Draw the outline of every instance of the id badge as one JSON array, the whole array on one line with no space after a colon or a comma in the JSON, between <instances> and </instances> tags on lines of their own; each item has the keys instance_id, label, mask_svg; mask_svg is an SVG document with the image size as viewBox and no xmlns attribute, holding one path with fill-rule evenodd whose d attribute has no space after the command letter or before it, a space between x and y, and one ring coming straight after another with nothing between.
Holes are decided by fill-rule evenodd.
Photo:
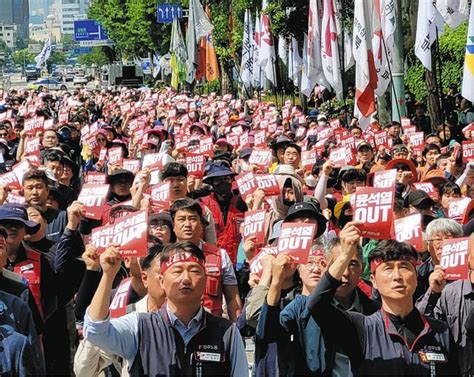
<instances>
[{"instance_id":1,"label":"id badge","mask_svg":"<svg viewBox=\"0 0 474 377\"><path fill-rule=\"evenodd\" d=\"M441 352L427 351L419 351L419 355L422 362L426 364L435 363L445 363L447 362L447 358L445 354Z\"/></svg>"},{"instance_id":2,"label":"id badge","mask_svg":"<svg viewBox=\"0 0 474 377\"><path fill-rule=\"evenodd\" d=\"M204 352L198 351L194 353L195 359L195 360L203 362L203 361L208 362L222 362L224 361L224 357L220 353L214 352Z\"/></svg>"}]
</instances>

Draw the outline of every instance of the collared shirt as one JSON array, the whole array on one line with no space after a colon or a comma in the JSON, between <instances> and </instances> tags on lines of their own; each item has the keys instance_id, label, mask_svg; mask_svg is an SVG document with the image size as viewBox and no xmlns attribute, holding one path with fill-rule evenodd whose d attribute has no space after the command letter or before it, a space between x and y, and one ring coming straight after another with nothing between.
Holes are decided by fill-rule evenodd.
<instances>
[{"instance_id":1,"label":"collared shirt","mask_svg":"<svg viewBox=\"0 0 474 377\"><path fill-rule=\"evenodd\" d=\"M178 331L183 339L186 346L193 337L200 329L203 316L203 309L201 306L200 308L195 316L191 320L187 326L181 320L177 318L175 314L170 311L168 304L167 303L166 308L171 323Z\"/></svg>"},{"instance_id":2,"label":"collared shirt","mask_svg":"<svg viewBox=\"0 0 474 377\"><path fill-rule=\"evenodd\" d=\"M357 289L354 290L354 295L352 303L350 307L349 308L345 308L334 296L333 300L333 304L338 308L342 310L347 311L362 313L364 312L363 307L360 301L359 295Z\"/></svg>"}]
</instances>

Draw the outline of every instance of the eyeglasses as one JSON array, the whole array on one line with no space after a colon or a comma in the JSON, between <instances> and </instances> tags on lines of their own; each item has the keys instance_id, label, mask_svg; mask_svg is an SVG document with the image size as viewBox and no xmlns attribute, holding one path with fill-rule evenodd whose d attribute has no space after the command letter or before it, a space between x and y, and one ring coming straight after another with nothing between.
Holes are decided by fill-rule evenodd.
<instances>
[{"instance_id":1,"label":"eyeglasses","mask_svg":"<svg viewBox=\"0 0 474 377\"><path fill-rule=\"evenodd\" d=\"M153 229L164 231L166 231L170 230L170 226L165 224L159 225L161 224L150 224L150 228Z\"/></svg>"},{"instance_id":2,"label":"eyeglasses","mask_svg":"<svg viewBox=\"0 0 474 377\"><path fill-rule=\"evenodd\" d=\"M450 239L453 239L454 237L450 235L448 235L442 238L435 238L428 240L426 240L426 242L430 242L434 245L433 246L437 247L441 245L443 241Z\"/></svg>"},{"instance_id":3,"label":"eyeglasses","mask_svg":"<svg viewBox=\"0 0 474 377\"><path fill-rule=\"evenodd\" d=\"M316 269L320 269L318 270L324 269L327 267L327 263L325 259L321 258L321 259L314 261L310 261L308 262L304 265L307 270L309 271L313 271Z\"/></svg>"}]
</instances>

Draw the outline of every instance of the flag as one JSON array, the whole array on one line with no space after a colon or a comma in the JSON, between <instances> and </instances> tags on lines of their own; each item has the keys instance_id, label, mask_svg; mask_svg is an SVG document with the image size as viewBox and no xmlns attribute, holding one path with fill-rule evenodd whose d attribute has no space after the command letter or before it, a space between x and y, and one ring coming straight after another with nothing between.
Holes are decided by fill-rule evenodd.
<instances>
[{"instance_id":1,"label":"flag","mask_svg":"<svg viewBox=\"0 0 474 377\"><path fill-rule=\"evenodd\" d=\"M278 44L278 56L283 64L283 65L287 66L288 64L288 51L287 53L288 48L287 41L285 37L281 35L279 35Z\"/></svg>"},{"instance_id":2,"label":"flag","mask_svg":"<svg viewBox=\"0 0 474 377\"><path fill-rule=\"evenodd\" d=\"M299 80L300 72L302 69L302 59L299 53L298 44L297 40L292 37L289 51L288 66L288 75L289 79L293 82L295 86L299 86Z\"/></svg>"},{"instance_id":3,"label":"flag","mask_svg":"<svg viewBox=\"0 0 474 377\"><path fill-rule=\"evenodd\" d=\"M364 0L355 0L353 31L353 52L356 63L356 89L355 98L354 115L360 118L361 116L367 118L375 112L375 99L374 92L377 87L377 78L372 47L372 34L373 36L372 22L374 18L375 6L370 7L366 5Z\"/></svg>"},{"instance_id":4,"label":"flag","mask_svg":"<svg viewBox=\"0 0 474 377\"><path fill-rule=\"evenodd\" d=\"M352 37L351 33L348 29L344 29L344 69L346 72L355 64L354 57L352 51Z\"/></svg>"},{"instance_id":5,"label":"flag","mask_svg":"<svg viewBox=\"0 0 474 377\"><path fill-rule=\"evenodd\" d=\"M205 47L205 59L206 63L205 66L206 68L205 73L206 79L208 82L219 79L219 71L216 53L214 47L213 42L213 38L212 33L203 38Z\"/></svg>"},{"instance_id":6,"label":"flag","mask_svg":"<svg viewBox=\"0 0 474 377\"><path fill-rule=\"evenodd\" d=\"M469 23L467 36L465 56L463 77L462 88L462 96L470 101L474 101L474 1L471 6L469 19Z\"/></svg>"},{"instance_id":7,"label":"flag","mask_svg":"<svg viewBox=\"0 0 474 377\"><path fill-rule=\"evenodd\" d=\"M35 58L36 64L36 68L41 68L41 67L49 58L51 54L51 48L52 50L51 41L51 37L49 37L47 41L45 43L41 52Z\"/></svg>"},{"instance_id":8,"label":"flag","mask_svg":"<svg viewBox=\"0 0 474 377\"><path fill-rule=\"evenodd\" d=\"M436 38L436 29L438 29L438 37L444 32L444 24L441 16L435 6L434 0L420 0L418 5L417 24L415 47L415 54L427 70L431 71L432 68L431 63L431 47Z\"/></svg>"},{"instance_id":9,"label":"flag","mask_svg":"<svg viewBox=\"0 0 474 377\"><path fill-rule=\"evenodd\" d=\"M266 14L261 15L260 34L260 40L261 48L259 54L260 64L264 77L270 81L276 87L275 64L275 53L273 35L271 31L271 25L269 16Z\"/></svg>"},{"instance_id":10,"label":"flag","mask_svg":"<svg viewBox=\"0 0 474 377\"><path fill-rule=\"evenodd\" d=\"M254 43L252 21L251 12L248 8L245 13L244 22L244 26L242 48L242 53L240 73L241 79L244 86L248 88L252 86L253 82L253 71L254 65L253 61Z\"/></svg>"},{"instance_id":11,"label":"flag","mask_svg":"<svg viewBox=\"0 0 474 377\"><path fill-rule=\"evenodd\" d=\"M261 31L260 18L258 14L256 16L254 32L253 45L253 74L254 88L258 88L262 87L262 70L260 64L260 58L261 36Z\"/></svg>"},{"instance_id":12,"label":"flag","mask_svg":"<svg viewBox=\"0 0 474 377\"><path fill-rule=\"evenodd\" d=\"M376 92L377 96L382 96L386 91L391 81L390 66L393 60L393 52L395 47L394 42L394 36L396 25L396 0L375 0L375 4L377 13L377 25L375 28L372 42L374 51L374 57L378 80L378 84Z\"/></svg>"},{"instance_id":13,"label":"flag","mask_svg":"<svg viewBox=\"0 0 474 377\"><path fill-rule=\"evenodd\" d=\"M436 0L436 7L440 14L444 20L451 28L455 28L459 26L463 22L467 20L469 15L469 9L468 0Z\"/></svg>"},{"instance_id":14,"label":"flag","mask_svg":"<svg viewBox=\"0 0 474 377\"><path fill-rule=\"evenodd\" d=\"M310 0L308 14L308 24L307 45L303 52L304 59L307 59L307 75L314 81L327 87L329 86L324 76L322 59L321 54L320 17L320 13L318 4L319 0Z\"/></svg>"},{"instance_id":15,"label":"flag","mask_svg":"<svg viewBox=\"0 0 474 377\"><path fill-rule=\"evenodd\" d=\"M342 95L342 81L340 67L336 22L333 0L323 0L323 11L321 31L321 48L322 66L326 80L339 96Z\"/></svg>"},{"instance_id":16,"label":"flag","mask_svg":"<svg viewBox=\"0 0 474 377\"><path fill-rule=\"evenodd\" d=\"M171 85L173 88L177 90L180 82L186 81L186 71L187 52L178 18L175 17L172 24L172 30L170 47L171 59L170 64L172 72Z\"/></svg>"},{"instance_id":17,"label":"flag","mask_svg":"<svg viewBox=\"0 0 474 377\"><path fill-rule=\"evenodd\" d=\"M316 85L315 76L310 75L310 71L309 60L310 56L309 54L303 53L302 75L301 78L300 92L304 94L306 97L310 97ZM304 40L303 51L307 51L308 49L309 40L308 36L304 33Z\"/></svg>"}]
</instances>

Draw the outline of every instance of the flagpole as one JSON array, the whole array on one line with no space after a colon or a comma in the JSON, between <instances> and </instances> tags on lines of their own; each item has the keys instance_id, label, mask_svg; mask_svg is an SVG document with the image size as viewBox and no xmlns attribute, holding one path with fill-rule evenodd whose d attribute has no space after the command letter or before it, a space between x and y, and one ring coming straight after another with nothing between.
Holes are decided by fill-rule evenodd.
<instances>
[{"instance_id":1,"label":"flagpole","mask_svg":"<svg viewBox=\"0 0 474 377\"><path fill-rule=\"evenodd\" d=\"M392 91L394 101L395 99L396 107L399 119L401 119L401 116L399 104L396 91L395 88L393 77L390 60L389 58L388 51L386 46L385 39L383 32L381 32L381 38L385 54L387 60L387 64L390 76L391 89ZM393 118L393 113L392 115L392 120Z\"/></svg>"},{"instance_id":2,"label":"flagpole","mask_svg":"<svg viewBox=\"0 0 474 377\"><path fill-rule=\"evenodd\" d=\"M436 69L435 78L436 76L436 72L438 77L436 79L440 105L443 125L445 123L445 119L446 119L445 115L444 106L444 100L443 102L444 97L442 85L442 68L440 52L439 44L439 40L438 27L436 27L436 56L437 64L435 62L435 66L437 65Z\"/></svg>"},{"instance_id":3,"label":"flagpole","mask_svg":"<svg viewBox=\"0 0 474 377\"><path fill-rule=\"evenodd\" d=\"M278 90L277 86L278 82L276 75L276 64L272 57L271 63L272 61L272 67L275 83L273 86L274 88L275 100L277 108L278 108Z\"/></svg>"}]
</instances>

